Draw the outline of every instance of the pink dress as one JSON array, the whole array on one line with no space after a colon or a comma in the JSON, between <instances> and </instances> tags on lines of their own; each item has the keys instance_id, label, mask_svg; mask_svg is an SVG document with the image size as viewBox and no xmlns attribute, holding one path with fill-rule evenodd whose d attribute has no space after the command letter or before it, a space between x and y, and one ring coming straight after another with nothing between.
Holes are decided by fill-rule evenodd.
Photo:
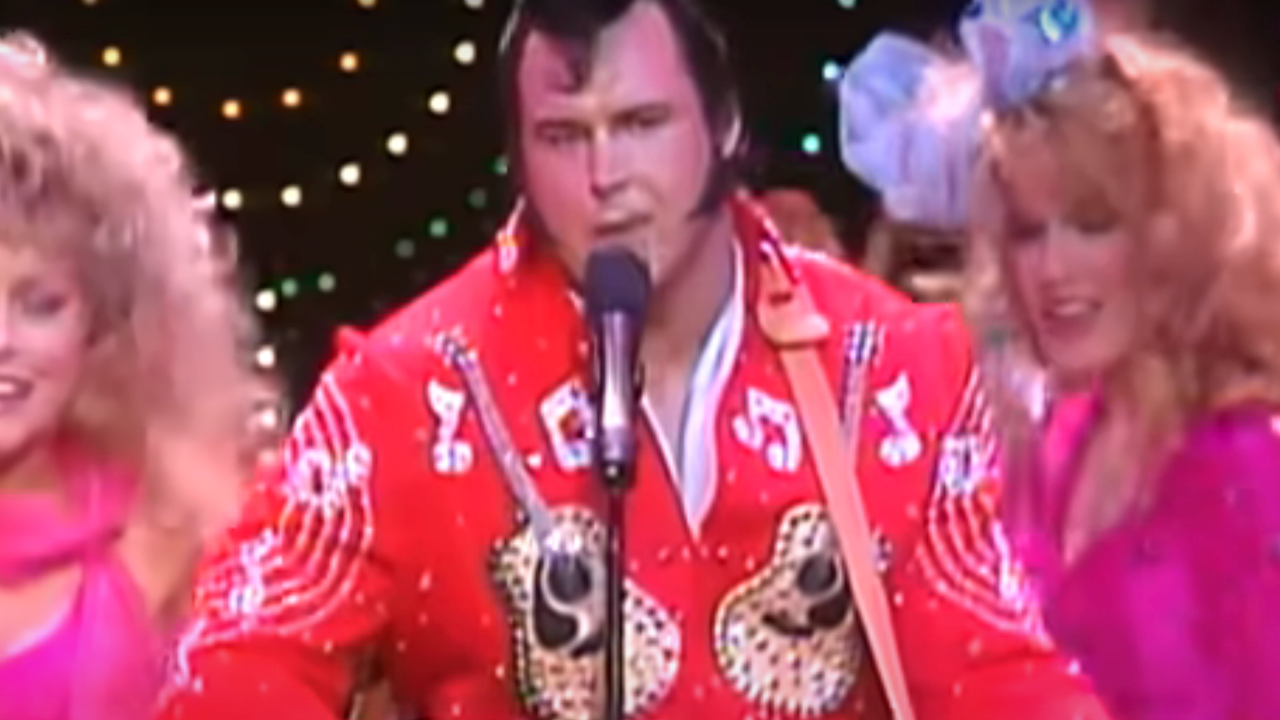
<instances>
[{"instance_id":1,"label":"pink dress","mask_svg":"<svg viewBox=\"0 0 1280 720\"><path fill-rule=\"evenodd\" d=\"M83 580L66 613L48 629L8 655L0 656L0 717L4 720L143 720L149 717L162 676L163 641L151 622L140 591L114 551L128 512L132 484L106 469L66 455L64 478L72 484L75 512L71 518L48 503L27 498L0 497L0 584L19 584L50 569L76 562L83 566Z\"/></svg>"},{"instance_id":2,"label":"pink dress","mask_svg":"<svg viewBox=\"0 0 1280 720\"><path fill-rule=\"evenodd\" d=\"M1128 518L1097 540L1071 566L1064 565L1061 542L1064 519L1073 484L1080 441L1089 430L1098 404L1088 399L1068 401L1055 415L1046 444L1042 472L1018 497L1023 514L1013 521L1012 534L1042 591L1048 628L1066 652L1075 655L1118 720L1275 720L1280 717L1280 436L1276 409L1245 404L1198 419L1159 476L1154 504L1147 510Z\"/></svg>"}]
</instances>

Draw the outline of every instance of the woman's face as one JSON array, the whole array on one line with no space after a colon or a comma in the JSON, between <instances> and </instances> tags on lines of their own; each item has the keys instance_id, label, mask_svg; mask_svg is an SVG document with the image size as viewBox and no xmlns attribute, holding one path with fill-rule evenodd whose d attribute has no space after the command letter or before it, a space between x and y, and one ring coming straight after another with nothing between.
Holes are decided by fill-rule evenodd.
<instances>
[{"instance_id":1,"label":"woman's face","mask_svg":"<svg viewBox=\"0 0 1280 720\"><path fill-rule=\"evenodd\" d=\"M1088 382L1115 365L1131 350L1136 326L1136 299L1133 288L1133 246L1117 214L1103 199L1075 193L1071 200L1046 178L1063 177L1059 174L1038 174L1037 182L1014 177L1005 194L1004 260L1015 298L1042 360L1062 383L1075 384Z\"/></svg>"},{"instance_id":2,"label":"woman's face","mask_svg":"<svg viewBox=\"0 0 1280 720\"><path fill-rule=\"evenodd\" d=\"M49 436L64 418L80 380L87 353L90 321L87 303L69 264L49 257L32 248L0 244L0 460L10 460Z\"/></svg>"}]
</instances>

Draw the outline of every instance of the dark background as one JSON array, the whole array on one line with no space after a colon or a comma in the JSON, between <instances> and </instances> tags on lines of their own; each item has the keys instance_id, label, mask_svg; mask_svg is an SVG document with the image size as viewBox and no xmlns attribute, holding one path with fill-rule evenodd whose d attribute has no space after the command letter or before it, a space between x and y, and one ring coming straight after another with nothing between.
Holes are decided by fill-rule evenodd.
<instances>
[{"instance_id":1,"label":"dark background","mask_svg":"<svg viewBox=\"0 0 1280 720\"><path fill-rule=\"evenodd\" d=\"M0 0L5 27L31 29L68 63L97 70L132 86L150 104L155 120L181 134L210 188L238 188L245 198L242 209L222 211L237 226L250 293L277 298L276 307L262 313L272 346L296 399L307 390L328 354L331 333L340 324L366 325L438 280L482 247L509 207L512 194L504 169L492 60L509 2L469 0L380 0L370 8L352 0L44 0ZM839 221L842 237L855 258L874 208L874 199L841 169L834 146L834 91L823 69L846 60L880 29L893 28L924 37L946 31L962 6L960 0L800 0L720 2L708 3L726 28L737 62L753 149L749 183L756 188L790 185L807 189ZM1174 31L1223 66L1259 104L1274 109L1280 69L1280 3L1263 0L1156 0L1133 8ZM361 163L363 177L355 188L340 185L337 168L348 160ZM384 139L395 130L408 134L409 150L402 158L387 154ZM476 44L476 62L464 66L454 59L455 44L466 39ZM426 100L436 89L450 92L450 112L433 115ZM282 205L279 191L296 183L304 197L297 208ZM238 121L222 117L221 104L234 97L243 105ZM346 50L360 54L358 71L343 72L338 59ZM292 86L303 95L299 108L284 108L280 94ZM106 47L119 48L121 63L104 67ZM151 102L156 87L169 88L171 103Z\"/></svg>"}]
</instances>

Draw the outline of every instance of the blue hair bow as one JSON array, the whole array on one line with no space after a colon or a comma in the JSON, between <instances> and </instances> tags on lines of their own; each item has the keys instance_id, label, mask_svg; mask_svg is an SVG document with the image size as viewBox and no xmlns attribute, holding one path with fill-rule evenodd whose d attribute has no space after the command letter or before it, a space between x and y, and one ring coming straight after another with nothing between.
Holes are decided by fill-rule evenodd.
<instances>
[{"instance_id":1,"label":"blue hair bow","mask_svg":"<svg viewBox=\"0 0 1280 720\"><path fill-rule=\"evenodd\" d=\"M897 220L944 228L960 228L967 221L974 157L978 148L980 119L983 109L1019 106L1041 91L1052 78L1077 59L1094 52L1097 40L1095 21L1087 0L974 0L964 12L959 29L962 44L976 76L969 81L933 49L913 39L890 33L879 34L848 66L839 87L841 157L847 168L881 193L887 212Z\"/></svg>"}]
</instances>

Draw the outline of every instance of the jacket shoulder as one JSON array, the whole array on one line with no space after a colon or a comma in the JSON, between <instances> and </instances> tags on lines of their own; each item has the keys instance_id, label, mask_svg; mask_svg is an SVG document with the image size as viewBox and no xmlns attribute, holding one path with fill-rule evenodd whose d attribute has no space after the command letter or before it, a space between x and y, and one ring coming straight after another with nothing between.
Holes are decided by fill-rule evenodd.
<instances>
[{"instance_id":1,"label":"jacket shoulder","mask_svg":"<svg viewBox=\"0 0 1280 720\"><path fill-rule=\"evenodd\" d=\"M435 346L437 338L441 332L457 331L464 335L471 334L481 323L494 304L503 279L496 270L494 251L490 249L479 254L447 278L394 311L368 330L344 329L339 332L336 351L339 359L352 354L359 354L376 361L383 370L412 377L421 377L441 362Z\"/></svg>"},{"instance_id":2,"label":"jacket shoulder","mask_svg":"<svg viewBox=\"0 0 1280 720\"><path fill-rule=\"evenodd\" d=\"M799 273L810 290L819 309L838 327L860 322L873 322L888 335L913 345L938 343L945 346L963 350L967 358L968 335L959 307L951 303L917 303L876 277L842 261L809 250L787 247L788 261Z\"/></svg>"}]
</instances>

